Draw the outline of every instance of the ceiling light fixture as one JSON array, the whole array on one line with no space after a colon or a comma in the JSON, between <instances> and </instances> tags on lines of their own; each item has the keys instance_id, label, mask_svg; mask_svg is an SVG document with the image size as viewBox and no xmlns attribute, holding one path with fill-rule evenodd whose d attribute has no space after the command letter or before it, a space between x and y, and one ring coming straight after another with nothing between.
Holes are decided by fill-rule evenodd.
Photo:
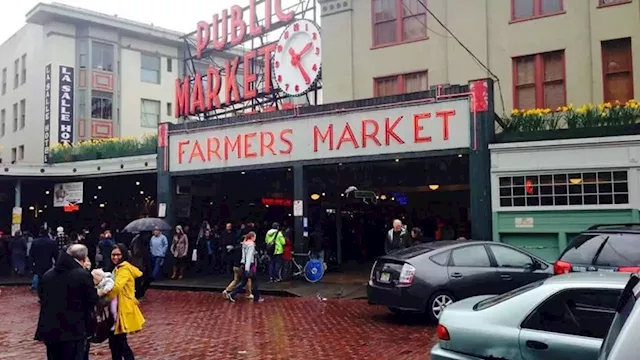
<instances>
[{"instance_id":1,"label":"ceiling light fixture","mask_svg":"<svg viewBox=\"0 0 640 360\"><path fill-rule=\"evenodd\" d=\"M382 200L386 200L387 198L388 197L384 194L383 194L378 197Z\"/></svg>"},{"instance_id":2,"label":"ceiling light fixture","mask_svg":"<svg viewBox=\"0 0 640 360\"><path fill-rule=\"evenodd\" d=\"M439 189L440 185L438 184L432 184L428 186L430 190L434 191Z\"/></svg>"},{"instance_id":3,"label":"ceiling light fixture","mask_svg":"<svg viewBox=\"0 0 640 360\"><path fill-rule=\"evenodd\" d=\"M312 196L310 196L312 200L318 200L320 197L320 195L316 193L312 194L310 195Z\"/></svg>"},{"instance_id":4,"label":"ceiling light fixture","mask_svg":"<svg viewBox=\"0 0 640 360\"><path fill-rule=\"evenodd\" d=\"M576 185L582 183L582 178L573 178L569 179L570 183Z\"/></svg>"}]
</instances>

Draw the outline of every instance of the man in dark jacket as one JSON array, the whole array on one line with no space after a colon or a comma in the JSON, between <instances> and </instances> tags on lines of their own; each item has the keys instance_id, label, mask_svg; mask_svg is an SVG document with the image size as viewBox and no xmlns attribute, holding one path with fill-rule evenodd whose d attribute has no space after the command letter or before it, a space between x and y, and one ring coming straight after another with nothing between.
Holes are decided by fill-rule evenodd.
<instances>
[{"instance_id":1,"label":"man in dark jacket","mask_svg":"<svg viewBox=\"0 0 640 360\"><path fill-rule=\"evenodd\" d=\"M404 248L408 246L409 242L409 235L405 227L399 219L395 219L393 222L393 228L388 231L384 244L385 254L388 254L396 250Z\"/></svg>"},{"instance_id":2,"label":"man in dark jacket","mask_svg":"<svg viewBox=\"0 0 640 360\"><path fill-rule=\"evenodd\" d=\"M88 270L91 266L88 256L88 250L85 245L75 244L69 246L65 252L61 252L57 260L54 268L47 271L39 282L38 293L41 305L35 340L43 341L47 347L47 360L82 360L86 355L87 339L91 332L89 328L91 313L98 300L97 292L94 287L93 280Z\"/></svg>"},{"instance_id":3,"label":"man in dark jacket","mask_svg":"<svg viewBox=\"0 0 640 360\"><path fill-rule=\"evenodd\" d=\"M59 254L56 242L49 237L46 230L42 229L39 237L33 241L30 253L30 258L32 262L32 268L34 276L34 290L37 290L37 284L47 270L48 271L52 267Z\"/></svg>"}]
</instances>

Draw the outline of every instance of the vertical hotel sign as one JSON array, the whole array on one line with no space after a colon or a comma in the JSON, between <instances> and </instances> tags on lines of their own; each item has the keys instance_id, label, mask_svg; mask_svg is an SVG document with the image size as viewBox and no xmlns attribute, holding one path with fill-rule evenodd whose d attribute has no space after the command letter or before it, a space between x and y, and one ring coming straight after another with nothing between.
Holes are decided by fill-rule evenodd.
<instances>
[{"instance_id":1,"label":"vertical hotel sign","mask_svg":"<svg viewBox=\"0 0 640 360\"><path fill-rule=\"evenodd\" d=\"M72 144L74 135L74 68L72 67L60 65L59 70L59 123L58 142L63 143Z\"/></svg>"},{"instance_id":2,"label":"vertical hotel sign","mask_svg":"<svg viewBox=\"0 0 640 360\"><path fill-rule=\"evenodd\" d=\"M51 114L51 71L52 67L49 63L45 68L45 82L44 115L44 138L43 157L43 161L45 164L49 162L50 138Z\"/></svg>"}]
</instances>

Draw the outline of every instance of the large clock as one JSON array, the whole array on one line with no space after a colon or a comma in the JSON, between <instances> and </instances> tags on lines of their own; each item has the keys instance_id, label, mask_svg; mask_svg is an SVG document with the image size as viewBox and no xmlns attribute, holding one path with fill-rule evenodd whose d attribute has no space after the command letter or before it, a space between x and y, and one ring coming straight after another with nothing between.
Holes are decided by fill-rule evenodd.
<instances>
[{"instance_id":1,"label":"large clock","mask_svg":"<svg viewBox=\"0 0 640 360\"><path fill-rule=\"evenodd\" d=\"M288 26L282 34L277 44L273 62L274 76L276 82L279 88L287 94L294 96L302 95L309 91L319 78L321 70L321 40L319 28L314 22L304 19L296 21Z\"/></svg>"}]
</instances>

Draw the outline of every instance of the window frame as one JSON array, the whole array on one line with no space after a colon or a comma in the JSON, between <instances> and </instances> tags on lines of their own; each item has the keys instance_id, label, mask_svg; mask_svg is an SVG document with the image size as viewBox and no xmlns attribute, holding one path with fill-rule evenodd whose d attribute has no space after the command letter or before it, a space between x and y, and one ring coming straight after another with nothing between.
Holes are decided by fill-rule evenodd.
<instances>
[{"instance_id":1,"label":"window frame","mask_svg":"<svg viewBox=\"0 0 640 360\"><path fill-rule=\"evenodd\" d=\"M140 70L141 74L140 79L141 82L150 84L154 84L158 85L161 84L162 59L162 57L158 55L152 55L144 53L140 53L140 62L141 60ZM153 69L145 67L144 62L144 57L151 58L157 61L158 67L157 69ZM155 72L157 77L157 82L146 80L143 75L145 71L150 72Z\"/></svg>"},{"instance_id":2,"label":"window frame","mask_svg":"<svg viewBox=\"0 0 640 360\"><path fill-rule=\"evenodd\" d=\"M448 261L447 266L452 267L478 268L491 268L495 267L488 250L484 244L472 244L464 246L458 247L450 250L449 260ZM466 249L472 247L479 247L483 249L488 261L489 265L487 266L479 266L459 265L455 263L454 256L455 251Z\"/></svg>"},{"instance_id":3,"label":"window frame","mask_svg":"<svg viewBox=\"0 0 640 360\"><path fill-rule=\"evenodd\" d=\"M542 14L542 4L543 0L532 0L534 8L533 16L518 18L515 17L515 0L510 0L510 24L515 23L538 19L553 16L564 14L566 13L565 5L563 0L559 0L560 4L561 10L553 12Z\"/></svg>"},{"instance_id":4,"label":"window frame","mask_svg":"<svg viewBox=\"0 0 640 360\"><path fill-rule=\"evenodd\" d=\"M603 98L605 102L611 102L616 100L607 99L608 90L609 88L607 80L607 76L613 74L626 73L628 72L631 79L631 88L632 100L634 97L634 90L635 92L634 83L633 60L633 41L631 37L627 37L625 38L621 38L606 40L601 41L601 62L602 70L603 92ZM627 55L627 59L630 66L629 70L620 71L616 72L608 73L605 65L605 54L604 47L606 42L623 41L629 39L629 51ZM614 6L612 5L606 5L609 6Z\"/></svg>"},{"instance_id":5,"label":"window frame","mask_svg":"<svg viewBox=\"0 0 640 360\"><path fill-rule=\"evenodd\" d=\"M18 131L19 123L19 103L17 102L13 104L12 109L12 115L13 125L12 129L14 133Z\"/></svg>"},{"instance_id":6,"label":"window frame","mask_svg":"<svg viewBox=\"0 0 640 360\"><path fill-rule=\"evenodd\" d=\"M113 105L114 98L112 93L97 90L93 90L91 93L91 119L106 120L114 120L114 114L113 110L114 104ZM110 100L111 102L111 117L107 118L103 117L94 117L93 114L93 102L94 98L104 100ZM111 97L105 96L102 95L105 94L112 96ZM102 110L101 113L103 112Z\"/></svg>"},{"instance_id":7,"label":"window frame","mask_svg":"<svg viewBox=\"0 0 640 360\"><path fill-rule=\"evenodd\" d=\"M597 8L604 8L608 7L621 5L628 4L632 2L632 0L618 0L614 2L610 3L604 3L604 0L598 0L598 4Z\"/></svg>"},{"instance_id":8,"label":"window frame","mask_svg":"<svg viewBox=\"0 0 640 360\"><path fill-rule=\"evenodd\" d=\"M25 147L24 145L20 145L19 144L18 149L17 161L23 161L24 159L25 151Z\"/></svg>"},{"instance_id":9,"label":"window frame","mask_svg":"<svg viewBox=\"0 0 640 360\"><path fill-rule=\"evenodd\" d=\"M19 74L20 76L20 58L16 58L14 62L14 87L12 88L16 89L19 87L20 81Z\"/></svg>"},{"instance_id":10,"label":"window frame","mask_svg":"<svg viewBox=\"0 0 640 360\"><path fill-rule=\"evenodd\" d=\"M143 128L157 128L160 123L161 123L162 113L162 105L161 101L157 100L142 98L140 104L140 109L141 121L140 126ZM144 112L145 108L145 105L144 107L145 102L152 102L157 104L158 106L158 112L157 114L147 113L149 112ZM145 124L144 119L145 119L145 115L157 115L157 123L153 125Z\"/></svg>"},{"instance_id":11,"label":"window frame","mask_svg":"<svg viewBox=\"0 0 640 360\"><path fill-rule=\"evenodd\" d=\"M6 109L4 108L0 110L0 137L4 137L6 133Z\"/></svg>"},{"instance_id":12,"label":"window frame","mask_svg":"<svg viewBox=\"0 0 640 360\"><path fill-rule=\"evenodd\" d=\"M21 71L20 78L21 76L20 83L22 85L26 83L27 70L26 65L27 55L26 53L21 56L21 66L20 73Z\"/></svg>"},{"instance_id":13,"label":"window frame","mask_svg":"<svg viewBox=\"0 0 640 360\"><path fill-rule=\"evenodd\" d=\"M8 71L6 67L2 69L2 87L1 94L4 95L6 94L7 86L7 77L8 77L7 73Z\"/></svg>"},{"instance_id":14,"label":"window frame","mask_svg":"<svg viewBox=\"0 0 640 360\"><path fill-rule=\"evenodd\" d=\"M371 18L372 44L371 49L375 49L398 45L406 44L414 42L426 40L429 38L428 33L428 13L425 9L423 13L416 14L412 14L408 16L403 16L403 7L402 0L395 0L396 16L393 20L391 20L376 22L375 17L376 10L375 5L376 0L370 0L371 10ZM406 18L416 17L419 16L424 16L425 30L424 36L407 40L403 40L403 20ZM395 22L395 41L387 43L379 44L376 41L376 33L375 29L377 24L385 22L391 22L391 21ZM415 0L423 3L427 7L427 0Z\"/></svg>"},{"instance_id":15,"label":"window frame","mask_svg":"<svg viewBox=\"0 0 640 360\"><path fill-rule=\"evenodd\" d=\"M536 108L545 108L547 107L544 101L544 87L546 83L551 83L558 80L550 81L545 81L544 76L544 63L545 55L561 54L562 58L562 73L563 95L563 104L567 104L567 85L566 62L566 58L565 49L560 50L550 51L542 53L525 55L512 57L512 93L513 109L521 109L520 105L518 101L518 88L524 85L518 85L518 60L525 58L533 57L534 61L534 84Z\"/></svg>"},{"instance_id":16,"label":"window frame","mask_svg":"<svg viewBox=\"0 0 640 360\"><path fill-rule=\"evenodd\" d=\"M526 265L532 265L535 263L536 259L530 255L516 249L506 246L498 244L488 244L489 251L491 256L492 256L495 263L495 267L499 269L522 269L526 268ZM501 266L499 258L494 251L495 248L503 249L517 253L524 257L529 258L530 262L520 267L510 266Z\"/></svg>"},{"instance_id":17,"label":"window frame","mask_svg":"<svg viewBox=\"0 0 640 360\"><path fill-rule=\"evenodd\" d=\"M374 92L374 97L380 97L379 92L379 86L378 82L381 80L394 78L395 76L397 83L397 89L398 93L393 95L387 95L390 96L406 94L406 78L409 76L419 74L425 74L427 81L427 89L423 90L426 91L429 89L429 74L428 70L423 70L421 71L417 71L406 73L399 74L395 75L382 76L373 78Z\"/></svg>"},{"instance_id":18,"label":"window frame","mask_svg":"<svg viewBox=\"0 0 640 360\"><path fill-rule=\"evenodd\" d=\"M116 52L115 45L109 43L97 41L91 41L91 69L94 70L106 72L114 73L116 69L116 65L115 54ZM110 47L111 51L111 69L106 69L103 65L103 68L101 69L95 66L94 63L97 57L95 56L94 49L96 49L96 45L101 46L106 46ZM100 62L101 60L105 66L104 62L105 57L104 56L106 47L100 50Z\"/></svg>"},{"instance_id":19,"label":"window frame","mask_svg":"<svg viewBox=\"0 0 640 360\"><path fill-rule=\"evenodd\" d=\"M26 124L26 99L21 99L19 103L19 130L23 130L25 128Z\"/></svg>"}]
</instances>

